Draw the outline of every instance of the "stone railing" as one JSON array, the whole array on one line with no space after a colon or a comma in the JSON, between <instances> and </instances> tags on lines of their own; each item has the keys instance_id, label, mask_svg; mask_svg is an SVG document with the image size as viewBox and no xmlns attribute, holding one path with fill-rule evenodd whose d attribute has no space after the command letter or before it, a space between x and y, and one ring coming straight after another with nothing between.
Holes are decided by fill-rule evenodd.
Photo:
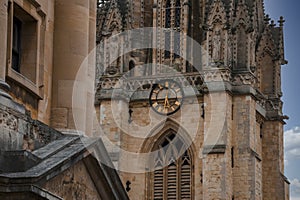
<instances>
[{"instance_id":1,"label":"stone railing","mask_svg":"<svg viewBox=\"0 0 300 200\"><path fill-rule=\"evenodd\" d=\"M214 81L223 82L227 82L238 81L248 84L251 82L247 76L248 75L237 77L233 80L231 72L229 69L223 68L225 69L210 69L204 70L200 72L188 73L181 73L175 74L173 73L139 77L117 76L104 76L98 81L97 88L99 90L103 89L107 90L112 89L123 89L127 91L134 91L138 89L141 90L146 90L154 84L161 80L167 79L171 79L176 81L182 85L182 87L186 87L191 86L195 88L200 89L204 87L206 82L216 82Z\"/></svg>"},{"instance_id":2,"label":"stone railing","mask_svg":"<svg viewBox=\"0 0 300 200\"><path fill-rule=\"evenodd\" d=\"M104 95L107 99L112 90L121 91L126 94L137 91L149 91L155 83L161 80L171 79L181 84L183 88L191 87L196 90L200 92L207 91L209 84L207 83L217 82L222 84L223 81L224 85L229 84L233 86L250 86L254 88L257 81L257 79L254 74L248 71L236 73L232 73L229 68L207 68L200 72L186 73L178 73L162 74L149 76L131 77L127 75L121 76L103 76L98 80L96 98ZM264 107L264 98L261 98L260 104Z\"/></svg>"},{"instance_id":3,"label":"stone railing","mask_svg":"<svg viewBox=\"0 0 300 200\"><path fill-rule=\"evenodd\" d=\"M120 77L122 76L114 77L102 77L99 81L98 85L97 86L98 90L105 89L103 90L116 89L123 89L127 91L143 90L147 90L152 87L152 85L156 83L161 80L171 79L176 81L182 85L182 87L186 87L191 86L195 88L200 89L205 85L204 83L203 74L197 73L189 73L183 74L179 73L177 74L165 74L153 76L137 77Z\"/></svg>"},{"instance_id":4,"label":"stone railing","mask_svg":"<svg viewBox=\"0 0 300 200\"><path fill-rule=\"evenodd\" d=\"M205 83L206 82L230 82L232 80L231 75L231 71L228 69L224 68L222 69L207 69L203 71L203 75Z\"/></svg>"}]
</instances>

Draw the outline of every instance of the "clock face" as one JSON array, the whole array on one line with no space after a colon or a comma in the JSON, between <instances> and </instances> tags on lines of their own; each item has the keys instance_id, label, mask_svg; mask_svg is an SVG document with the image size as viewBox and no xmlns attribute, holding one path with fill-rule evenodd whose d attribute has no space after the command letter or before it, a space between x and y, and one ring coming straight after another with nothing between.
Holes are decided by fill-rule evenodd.
<instances>
[{"instance_id":1,"label":"clock face","mask_svg":"<svg viewBox=\"0 0 300 200\"><path fill-rule=\"evenodd\" d=\"M165 80L157 83L153 85L149 98L150 105L154 111L160 114L165 115L170 115L178 111L180 108L182 104L184 94L182 88L178 82L171 80Z\"/></svg>"}]
</instances>

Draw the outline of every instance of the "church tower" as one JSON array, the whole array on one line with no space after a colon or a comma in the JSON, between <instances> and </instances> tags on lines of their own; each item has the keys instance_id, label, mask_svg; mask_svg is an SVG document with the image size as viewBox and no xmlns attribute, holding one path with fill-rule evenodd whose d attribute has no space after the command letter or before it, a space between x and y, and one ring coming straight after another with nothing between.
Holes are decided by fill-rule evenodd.
<instances>
[{"instance_id":1,"label":"church tower","mask_svg":"<svg viewBox=\"0 0 300 200\"><path fill-rule=\"evenodd\" d=\"M264 0L98 0L96 92L95 103L99 127L95 125L95 135L101 135L113 161L119 172L130 199L191 199L195 200L230 199L253 199L276 200L289 199L289 183L284 174L283 141L283 129L285 117L282 112L281 66L286 64L284 53L283 30L284 19L280 18L277 25L264 13Z\"/></svg>"}]
</instances>

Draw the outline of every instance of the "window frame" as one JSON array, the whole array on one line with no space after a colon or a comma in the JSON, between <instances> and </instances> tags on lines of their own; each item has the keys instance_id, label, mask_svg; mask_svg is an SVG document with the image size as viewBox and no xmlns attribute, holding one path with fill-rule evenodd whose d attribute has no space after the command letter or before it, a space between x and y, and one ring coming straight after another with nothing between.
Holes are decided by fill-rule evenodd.
<instances>
[{"instance_id":1,"label":"window frame","mask_svg":"<svg viewBox=\"0 0 300 200\"><path fill-rule=\"evenodd\" d=\"M44 53L43 51L45 38L46 28L45 21L46 15L40 8L42 7L35 0L29 1L20 2L19 0L15 0L10 2L9 1L8 20L8 36L7 45L8 49L7 54L7 78L12 79L25 89L31 92L35 96L39 99L43 98L44 91L43 87L44 83L43 71L44 67ZM32 19L31 29L35 31L35 37L33 49L34 53L33 55L34 57L34 63L30 66L34 69L30 72L34 73L34 79L22 74L22 61L20 61L20 65L18 70L13 69L13 54L12 56L13 48L14 17L22 22L22 31L24 31L26 17L22 17L23 13L27 13L25 15ZM20 49L20 59L21 60L27 50ZM23 47L22 37L21 39L21 44Z\"/></svg>"}]
</instances>

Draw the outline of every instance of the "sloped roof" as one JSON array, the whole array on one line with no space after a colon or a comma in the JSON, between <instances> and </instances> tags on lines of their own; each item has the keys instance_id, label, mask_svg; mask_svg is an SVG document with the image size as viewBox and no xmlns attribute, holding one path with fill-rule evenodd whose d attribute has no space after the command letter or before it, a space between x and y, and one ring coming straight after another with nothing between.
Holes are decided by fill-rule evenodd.
<instances>
[{"instance_id":1,"label":"sloped roof","mask_svg":"<svg viewBox=\"0 0 300 200\"><path fill-rule=\"evenodd\" d=\"M113 166L110 160L103 143L100 138L88 138L76 135L62 135L64 136L32 152L26 151L19 151L1 152L0 157L2 163L8 163L8 165L1 168L0 177L0 197L5 196L9 197L15 193L29 193L37 195L41 199L51 196L52 199L61 199L42 188L42 184L48 181L74 165L80 161L95 156L100 160L92 161L87 170L92 170L95 176L99 176L96 182L102 181L105 184L112 190L110 193L110 199L129 199L124 189L116 171L108 166ZM11 166L14 163L18 167ZM100 187L98 191L102 191Z\"/></svg>"}]
</instances>

